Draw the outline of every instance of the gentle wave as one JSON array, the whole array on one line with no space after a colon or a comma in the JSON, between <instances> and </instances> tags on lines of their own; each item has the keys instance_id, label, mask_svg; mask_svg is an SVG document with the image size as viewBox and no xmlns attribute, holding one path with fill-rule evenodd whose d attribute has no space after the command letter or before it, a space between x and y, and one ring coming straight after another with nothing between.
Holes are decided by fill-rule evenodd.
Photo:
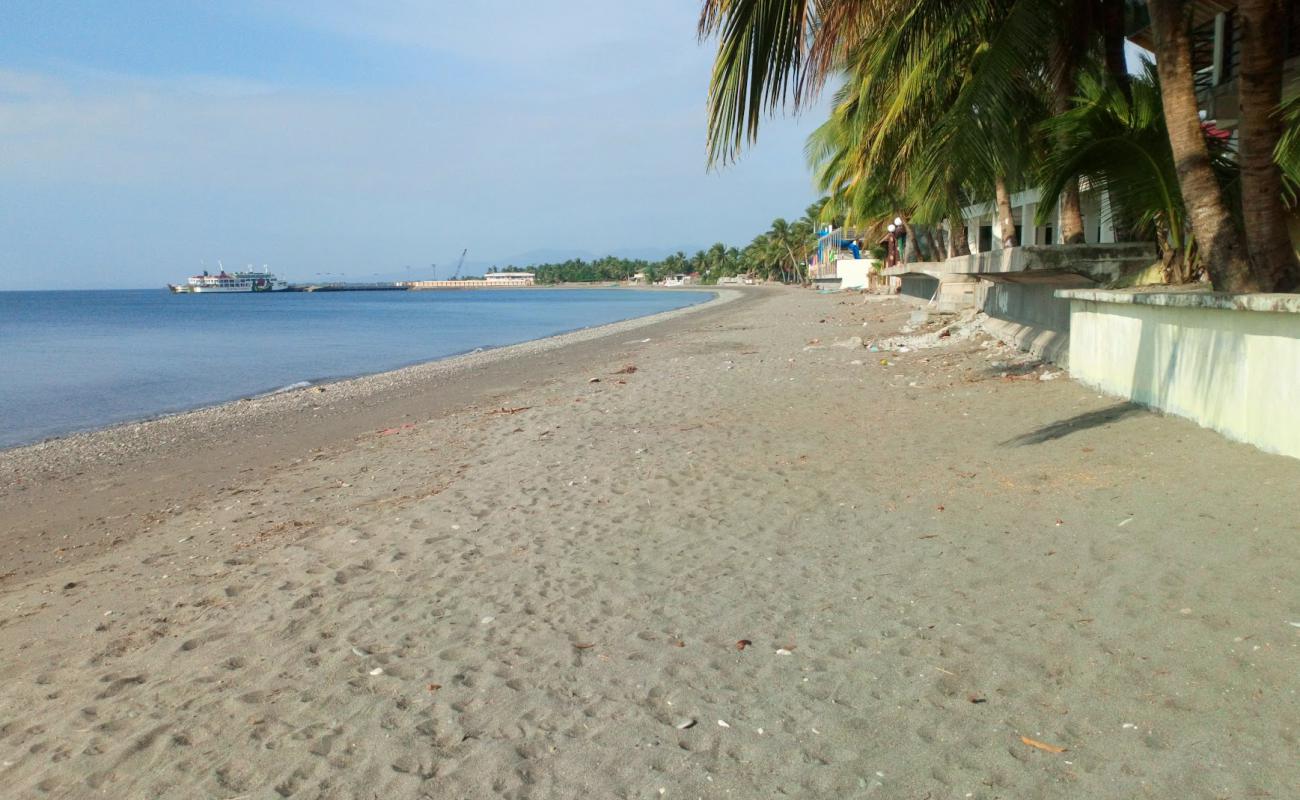
<instances>
[{"instance_id":1,"label":"gentle wave","mask_svg":"<svg viewBox=\"0 0 1300 800\"><path fill-rule=\"evenodd\" d=\"M267 397L311 387L314 384L310 381L299 381L254 396L257 397Z\"/></svg>"}]
</instances>

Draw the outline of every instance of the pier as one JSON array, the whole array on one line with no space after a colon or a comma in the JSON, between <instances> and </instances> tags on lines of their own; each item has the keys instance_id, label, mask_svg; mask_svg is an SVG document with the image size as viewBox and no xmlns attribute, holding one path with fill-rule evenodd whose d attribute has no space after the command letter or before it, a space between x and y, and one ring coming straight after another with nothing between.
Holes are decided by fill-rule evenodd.
<instances>
[{"instance_id":1,"label":"pier","mask_svg":"<svg viewBox=\"0 0 1300 800\"><path fill-rule=\"evenodd\" d=\"M333 282L329 283L301 284L290 284L287 291L300 292L344 292L367 291L405 291L411 288L407 284L394 282L362 283Z\"/></svg>"}]
</instances>

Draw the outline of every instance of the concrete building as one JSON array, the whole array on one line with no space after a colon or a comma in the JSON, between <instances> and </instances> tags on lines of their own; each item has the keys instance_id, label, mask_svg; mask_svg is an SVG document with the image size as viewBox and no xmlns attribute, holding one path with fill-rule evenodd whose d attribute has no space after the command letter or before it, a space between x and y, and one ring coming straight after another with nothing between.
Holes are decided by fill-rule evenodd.
<instances>
[{"instance_id":1,"label":"concrete building","mask_svg":"<svg viewBox=\"0 0 1300 800\"><path fill-rule=\"evenodd\" d=\"M535 285L535 276L532 272L522 271L517 272L504 272L488 273L484 276L488 286L531 286Z\"/></svg>"}]
</instances>

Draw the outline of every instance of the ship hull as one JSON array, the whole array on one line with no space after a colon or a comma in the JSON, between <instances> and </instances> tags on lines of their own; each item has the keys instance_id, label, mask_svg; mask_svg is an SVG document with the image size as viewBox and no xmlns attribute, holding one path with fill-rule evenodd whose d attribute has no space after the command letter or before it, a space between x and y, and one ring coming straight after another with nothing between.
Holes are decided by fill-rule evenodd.
<instances>
[{"instance_id":1,"label":"ship hull","mask_svg":"<svg viewBox=\"0 0 1300 800\"><path fill-rule=\"evenodd\" d=\"M192 293L212 294L223 293L259 293L288 291L288 283L277 282L273 284L262 286L247 285L235 286L210 286L180 285L168 284L170 292L187 294Z\"/></svg>"}]
</instances>

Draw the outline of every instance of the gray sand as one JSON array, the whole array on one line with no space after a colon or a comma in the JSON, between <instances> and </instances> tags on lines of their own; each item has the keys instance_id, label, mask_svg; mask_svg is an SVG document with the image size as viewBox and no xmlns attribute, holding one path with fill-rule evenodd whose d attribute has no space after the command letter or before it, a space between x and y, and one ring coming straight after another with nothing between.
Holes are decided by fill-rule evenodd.
<instances>
[{"instance_id":1,"label":"gray sand","mask_svg":"<svg viewBox=\"0 0 1300 800\"><path fill-rule=\"evenodd\" d=\"M2 494L15 573L0 584L0 753L5 791L14 797L536 797L1231 798L1300 796L1297 671L1300 666L1300 462L1263 454L1177 419L1158 417L1037 371L977 337L907 354L825 346L857 335L869 341L899 331L910 305L773 289L642 329L485 366L449 382L414 382L391 397L285 411L280 434L243 448L184 433L155 447L189 449L188 461L130 452L104 462L13 468ZM62 535L77 546L50 559Z\"/></svg>"}]
</instances>

